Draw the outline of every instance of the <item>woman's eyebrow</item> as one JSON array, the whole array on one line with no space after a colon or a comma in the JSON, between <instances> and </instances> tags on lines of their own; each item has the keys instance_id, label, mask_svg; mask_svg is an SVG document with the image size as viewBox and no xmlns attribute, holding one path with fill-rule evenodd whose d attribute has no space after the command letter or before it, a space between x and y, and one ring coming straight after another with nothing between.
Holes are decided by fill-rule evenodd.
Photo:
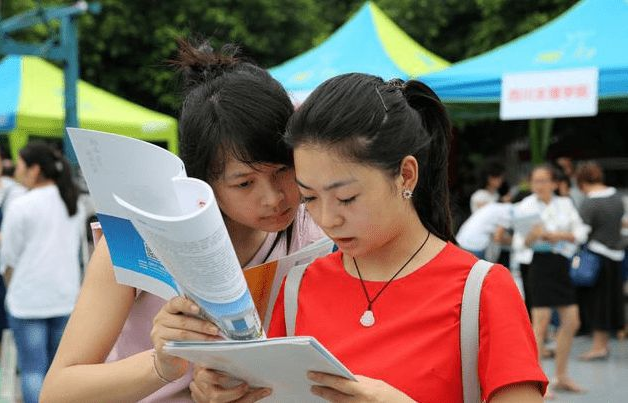
<instances>
[{"instance_id":1,"label":"woman's eyebrow","mask_svg":"<svg viewBox=\"0 0 628 403\"><path fill-rule=\"evenodd\" d=\"M357 182L357 179L350 179L346 180L343 180L332 183L328 185L323 188L324 191L328 191L336 188L348 185L352 183ZM296 179L297 184L305 189L312 190L312 188L311 187L306 185L300 181L301 180Z\"/></svg>"}]
</instances>

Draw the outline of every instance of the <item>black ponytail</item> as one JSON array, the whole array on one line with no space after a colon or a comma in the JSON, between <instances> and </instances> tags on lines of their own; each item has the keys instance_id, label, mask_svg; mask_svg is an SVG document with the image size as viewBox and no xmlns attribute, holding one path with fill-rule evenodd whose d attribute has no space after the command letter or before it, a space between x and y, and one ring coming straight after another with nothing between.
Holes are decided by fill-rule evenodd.
<instances>
[{"instance_id":1,"label":"black ponytail","mask_svg":"<svg viewBox=\"0 0 628 403\"><path fill-rule=\"evenodd\" d=\"M28 144L18 153L28 168L38 164L42 176L46 179L53 180L58 188L61 197L66 207L69 216L74 216L77 211L77 204L79 192L72 178L71 169L67 160L60 151L43 142L36 141Z\"/></svg>"},{"instance_id":2,"label":"black ponytail","mask_svg":"<svg viewBox=\"0 0 628 403\"><path fill-rule=\"evenodd\" d=\"M416 81L404 82L398 79L384 82L381 78L365 74L351 73L332 78L320 85L307 99L293 115L288 123L285 140L292 148L306 143L328 145L333 145L336 151L355 162L369 164L395 175L399 174L401 161L408 155L414 156L419 164L419 177L413 204L421 220L428 230L444 240L455 242L450 211L447 166L451 127L445 108L433 91L423 83Z\"/></svg>"},{"instance_id":3,"label":"black ponytail","mask_svg":"<svg viewBox=\"0 0 628 403\"><path fill-rule=\"evenodd\" d=\"M452 226L452 220L450 208L448 177L448 165L449 147L451 140L451 124L445 107L435 93L426 84L412 79L404 85L402 91L409 105L421 115L425 131L430 138L426 151L420 153L419 160L419 180L413 201L414 205L425 226L442 239L455 242Z\"/></svg>"}]
</instances>

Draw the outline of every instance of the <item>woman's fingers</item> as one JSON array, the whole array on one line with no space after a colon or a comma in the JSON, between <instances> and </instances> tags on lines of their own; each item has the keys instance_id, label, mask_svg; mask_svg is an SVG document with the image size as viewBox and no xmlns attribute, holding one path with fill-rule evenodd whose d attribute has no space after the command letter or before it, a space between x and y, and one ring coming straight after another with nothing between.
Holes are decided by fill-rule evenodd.
<instances>
[{"instance_id":1,"label":"woman's fingers","mask_svg":"<svg viewBox=\"0 0 628 403\"><path fill-rule=\"evenodd\" d=\"M270 390L266 388L251 388L245 383L235 379L224 373L200 367L195 367L193 381L190 385L190 389L194 402L234 402L243 403L254 402L263 398L270 394Z\"/></svg>"},{"instance_id":2,"label":"woman's fingers","mask_svg":"<svg viewBox=\"0 0 628 403\"><path fill-rule=\"evenodd\" d=\"M210 336L219 336L220 333L218 327L209 321L183 315L174 315L168 314L167 318L165 315L156 316L154 320L153 326L161 328L156 330L166 331L179 330L207 335ZM172 340L186 340L182 338L169 339Z\"/></svg>"},{"instance_id":3,"label":"woman's fingers","mask_svg":"<svg viewBox=\"0 0 628 403\"><path fill-rule=\"evenodd\" d=\"M173 298L167 302L163 309L167 312L173 314L177 314L181 313L186 314L191 316L199 314L200 310L198 306L194 302L187 298L178 296Z\"/></svg>"},{"instance_id":4,"label":"woman's fingers","mask_svg":"<svg viewBox=\"0 0 628 403\"><path fill-rule=\"evenodd\" d=\"M193 381L190 385L192 396L195 402L227 402L250 403L263 399L271 394L270 388L251 388L245 383L232 377L225 373L197 366L193 370Z\"/></svg>"},{"instance_id":5,"label":"woman's fingers","mask_svg":"<svg viewBox=\"0 0 628 403\"><path fill-rule=\"evenodd\" d=\"M217 326L207 320L197 317L199 310L198 306L193 302L183 297L175 297L166 303L154 318L153 323L153 328L151 332L151 338L156 348L161 352L164 342L170 340L213 340L219 337L220 332Z\"/></svg>"},{"instance_id":6,"label":"woman's fingers","mask_svg":"<svg viewBox=\"0 0 628 403\"><path fill-rule=\"evenodd\" d=\"M208 384L195 380L191 382L189 387L193 401L198 403L213 402L233 402L245 396L249 389L248 385L244 383L232 388L224 388L215 384Z\"/></svg>"}]
</instances>

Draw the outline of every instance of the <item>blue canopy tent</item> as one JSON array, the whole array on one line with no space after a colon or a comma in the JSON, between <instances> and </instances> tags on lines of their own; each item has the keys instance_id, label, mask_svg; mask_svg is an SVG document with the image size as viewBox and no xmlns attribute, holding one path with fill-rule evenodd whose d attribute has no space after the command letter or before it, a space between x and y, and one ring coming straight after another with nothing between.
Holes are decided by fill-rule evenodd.
<instances>
[{"instance_id":1,"label":"blue canopy tent","mask_svg":"<svg viewBox=\"0 0 628 403\"><path fill-rule=\"evenodd\" d=\"M352 72L361 72L377 75L387 80L393 78L407 79L446 68L450 64L422 47L408 36L373 3L367 1L357 13L320 45L269 70L274 77L282 83L297 103L302 102L312 90L327 79L340 74Z\"/></svg>"},{"instance_id":2,"label":"blue canopy tent","mask_svg":"<svg viewBox=\"0 0 628 403\"><path fill-rule=\"evenodd\" d=\"M595 67L599 71L598 94L598 111L628 110L628 54L625 43L628 38L628 0L583 0L554 20L526 35L478 56L456 63L446 70L423 76L422 80L432 87L448 106L452 117L457 121L498 118L502 75L506 73L558 70L576 68ZM553 119L529 120L530 143L533 162L538 163L544 159L550 141Z\"/></svg>"},{"instance_id":3,"label":"blue canopy tent","mask_svg":"<svg viewBox=\"0 0 628 403\"><path fill-rule=\"evenodd\" d=\"M453 117L465 119L498 118L502 74L506 73L592 67L599 68L599 110L628 110L628 54L626 42L628 38L628 0L583 0L552 21L532 32L483 54L457 63L445 70L424 76L420 78L433 88L442 99L451 106Z\"/></svg>"}]
</instances>

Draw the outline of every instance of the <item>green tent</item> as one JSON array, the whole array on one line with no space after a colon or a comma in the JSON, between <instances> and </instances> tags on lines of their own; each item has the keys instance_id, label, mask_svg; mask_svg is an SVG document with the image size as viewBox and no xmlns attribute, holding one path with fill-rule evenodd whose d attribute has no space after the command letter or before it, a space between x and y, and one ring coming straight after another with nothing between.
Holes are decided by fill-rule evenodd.
<instances>
[{"instance_id":1,"label":"green tent","mask_svg":"<svg viewBox=\"0 0 628 403\"><path fill-rule=\"evenodd\" d=\"M37 57L29 56L7 56L0 63L0 132L7 133L11 149L14 154L28 142L30 136L62 139L64 133L63 72L52 64ZM80 80L77 86L77 102L79 126L84 128L121 134L155 143L164 143L172 153L178 153L177 126L177 119L150 110L116 96Z\"/></svg>"}]
</instances>

